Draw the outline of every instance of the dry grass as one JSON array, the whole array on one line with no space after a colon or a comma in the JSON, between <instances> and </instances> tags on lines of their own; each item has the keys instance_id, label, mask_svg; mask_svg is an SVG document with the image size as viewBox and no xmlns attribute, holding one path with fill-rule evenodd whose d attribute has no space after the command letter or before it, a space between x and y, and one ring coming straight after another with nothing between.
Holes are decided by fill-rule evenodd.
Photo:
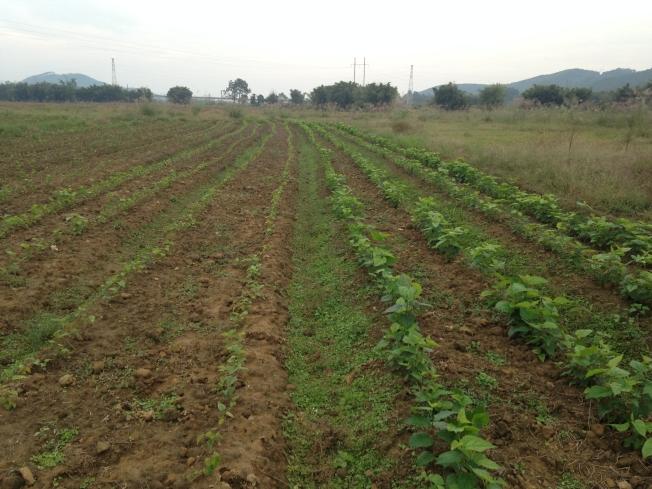
<instances>
[{"instance_id":1,"label":"dry grass","mask_svg":"<svg viewBox=\"0 0 652 489\"><path fill-rule=\"evenodd\" d=\"M304 117L322 121L342 120L364 129L395 138L406 143L428 147L448 159L462 157L470 163L494 175L511 180L528 190L544 193L554 193L571 206L577 201L584 201L601 211L652 221L652 111L640 109L601 111L571 111L563 109L545 109L529 110L507 108L489 112L478 109L458 112L448 112L430 108L408 110L404 108L374 112L327 112L309 109L275 107L262 109L268 115L281 118ZM200 112L193 113L191 107L152 103L146 110L136 104L23 104L4 103L0 105L0 142L11 142L17 139L39 139L42 134L80 130L85 127L112 121L137 124L143 119L177 118L183 120L226 117L231 106L204 106ZM244 115L261 115L261 109L243 106L236 109Z\"/></svg>"},{"instance_id":2,"label":"dry grass","mask_svg":"<svg viewBox=\"0 0 652 489\"><path fill-rule=\"evenodd\" d=\"M337 112L312 115L318 119L341 120L370 131L388 136L407 143L424 146L440 153L447 159L463 158L470 163L494 175L508 179L531 191L556 194L570 206L582 200L600 211L652 220L652 114L649 110L573 111L558 109L527 110L511 108L489 112L481 110L450 112L427 108L413 110L397 109L385 112Z\"/></svg>"}]
</instances>

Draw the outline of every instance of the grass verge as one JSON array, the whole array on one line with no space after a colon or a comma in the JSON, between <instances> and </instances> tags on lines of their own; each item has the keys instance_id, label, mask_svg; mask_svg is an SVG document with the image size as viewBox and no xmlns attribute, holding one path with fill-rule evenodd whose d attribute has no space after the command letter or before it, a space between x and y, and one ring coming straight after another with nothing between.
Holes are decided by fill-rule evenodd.
<instances>
[{"instance_id":1,"label":"grass verge","mask_svg":"<svg viewBox=\"0 0 652 489\"><path fill-rule=\"evenodd\" d=\"M291 487L322 487L327 488L372 487L372 481L392 467L392 462L377 449L377 439L388 438L387 432L393 430L392 406L399 389L396 380L389 374L370 367L376 359L369 336L374 320L364 310L364 291L350 286L355 280L355 262L346 258L338 247L338 231L319 189L316 152L303 139L300 145L301 159L299 185L299 194L314 196L300 201L293 243L294 253L294 274L289 293L291 319L289 323L287 368L290 382L294 387L292 398L296 408L287 418L285 429L289 447L288 478Z\"/></svg>"}]
</instances>

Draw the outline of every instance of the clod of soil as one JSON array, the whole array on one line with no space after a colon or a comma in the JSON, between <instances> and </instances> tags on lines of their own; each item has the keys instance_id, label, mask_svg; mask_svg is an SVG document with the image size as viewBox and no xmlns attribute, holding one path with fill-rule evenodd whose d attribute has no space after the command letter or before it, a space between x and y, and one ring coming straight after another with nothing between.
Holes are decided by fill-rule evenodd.
<instances>
[{"instance_id":1,"label":"clod of soil","mask_svg":"<svg viewBox=\"0 0 652 489\"><path fill-rule=\"evenodd\" d=\"M149 378L152 376L152 372L150 369L144 368L138 368L134 373L135 377L138 378L144 379Z\"/></svg>"},{"instance_id":2,"label":"clod of soil","mask_svg":"<svg viewBox=\"0 0 652 489\"><path fill-rule=\"evenodd\" d=\"M75 379L73 375L71 374L65 374L59 378L58 382L60 386L65 387L69 386L73 384L74 384Z\"/></svg>"},{"instance_id":3,"label":"clod of soil","mask_svg":"<svg viewBox=\"0 0 652 489\"><path fill-rule=\"evenodd\" d=\"M22 478L28 485L32 485L35 483L35 479L32 472L30 468L26 466L19 468L19 473Z\"/></svg>"},{"instance_id":4,"label":"clod of soil","mask_svg":"<svg viewBox=\"0 0 652 489\"><path fill-rule=\"evenodd\" d=\"M98 441L96 445L96 453L99 455L106 452L110 449L110 445L108 442L104 441Z\"/></svg>"}]
</instances>

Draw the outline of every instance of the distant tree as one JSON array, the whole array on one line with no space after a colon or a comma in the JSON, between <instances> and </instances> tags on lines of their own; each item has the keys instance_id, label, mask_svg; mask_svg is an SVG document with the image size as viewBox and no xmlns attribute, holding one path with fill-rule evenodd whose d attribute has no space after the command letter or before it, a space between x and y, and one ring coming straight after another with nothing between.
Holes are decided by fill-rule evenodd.
<instances>
[{"instance_id":1,"label":"distant tree","mask_svg":"<svg viewBox=\"0 0 652 489\"><path fill-rule=\"evenodd\" d=\"M485 87L480 91L479 96L479 103L484 106L488 108L495 108L504 105L507 91L505 86L501 84L493 84Z\"/></svg>"},{"instance_id":2,"label":"distant tree","mask_svg":"<svg viewBox=\"0 0 652 489\"><path fill-rule=\"evenodd\" d=\"M311 102L315 105L319 106L323 106L329 103L329 96L328 89L325 85L321 85L313 89L310 95Z\"/></svg>"},{"instance_id":3,"label":"distant tree","mask_svg":"<svg viewBox=\"0 0 652 489\"><path fill-rule=\"evenodd\" d=\"M356 100L356 93L358 89L358 85L353 82L340 81L329 87L329 102L335 103L340 108L349 108Z\"/></svg>"},{"instance_id":4,"label":"distant tree","mask_svg":"<svg viewBox=\"0 0 652 489\"><path fill-rule=\"evenodd\" d=\"M628 83L615 91L614 96L614 100L618 102L626 102L636 97L636 93L631 87L629 83Z\"/></svg>"},{"instance_id":5,"label":"distant tree","mask_svg":"<svg viewBox=\"0 0 652 489\"><path fill-rule=\"evenodd\" d=\"M78 87L74 79L57 83L42 82L34 84L8 82L0 85L0 100L50 102L73 102L77 101L88 102L125 102L148 101L152 99L152 91L148 88L141 88L130 90L119 86L109 85L94 85L86 87Z\"/></svg>"},{"instance_id":6,"label":"distant tree","mask_svg":"<svg viewBox=\"0 0 652 489\"><path fill-rule=\"evenodd\" d=\"M561 106L565 100L565 93L563 88L554 84L549 85L535 85L524 91L522 95L524 99L546 106Z\"/></svg>"},{"instance_id":7,"label":"distant tree","mask_svg":"<svg viewBox=\"0 0 652 489\"><path fill-rule=\"evenodd\" d=\"M257 105L261 105L264 104L265 100L265 98L262 94L258 94L260 95L257 95Z\"/></svg>"},{"instance_id":8,"label":"distant tree","mask_svg":"<svg viewBox=\"0 0 652 489\"><path fill-rule=\"evenodd\" d=\"M292 103L296 105L300 105L304 103L305 99L305 96L300 90L296 89L291 89L290 92L290 98Z\"/></svg>"},{"instance_id":9,"label":"distant tree","mask_svg":"<svg viewBox=\"0 0 652 489\"><path fill-rule=\"evenodd\" d=\"M242 95L248 95L251 91L246 81L240 78L236 78L238 79L229 81L228 85L225 91L232 98L234 102L241 100Z\"/></svg>"},{"instance_id":10,"label":"distant tree","mask_svg":"<svg viewBox=\"0 0 652 489\"><path fill-rule=\"evenodd\" d=\"M586 102L590 100L593 94L592 88L580 87L575 88L571 88L566 90L565 98L568 105L581 104Z\"/></svg>"},{"instance_id":11,"label":"distant tree","mask_svg":"<svg viewBox=\"0 0 652 489\"><path fill-rule=\"evenodd\" d=\"M129 91L118 86L106 84L108 85L94 85L87 87L82 87L77 90L77 99L81 101L96 102L112 102L129 100Z\"/></svg>"},{"instance_id":12,"label":"distant tree","mask_svg":"<svg viewBox=\"0 0 652 489\"><path fill-rule=\"evenodd\" d=\"M278 96L275 92L271 92L265 99L265 102L270 104L274 104L278 103Z\"/></svg>"},{"instance_id":13,"label":"distant tree","mask_svg":"<svg viewBox=\"0 0 652 489\"><path fill-rule=\"evenodd\" d=\"M249 99L249 101L250 105L254 106L258 105L257 100L256 94L254 94L252 93Z\"/></svg>"},{"instance_id":14,"label":"distant tree","mask_svg":"<svg viewBox=\"0 0 652 489\"><path fill-rule=\"evenodd\" d=\"M141 102L147 102L151 101L153 97L153 93L150 89L145 87L142 87L137 89L128 91L127 97L130 102L138 101Z\"/></svg>"},{"instance_id":15,"label":"distant tree","mask_svg":"<svg viewBox=\"0 0 652 489\"><path fill-rule=\"evenodd\" d=\"M446 85L442 85L433 89L434 97L434 103L439 106L447 110L459 110L465 108L468 104L468 100L463 91L458 88L456 84L450 82Z\"/></svg>"},{"instance_id":16,"label":"distant tree","mask_svg":"<svg viewBox=\"0 0 652 489\"><path fill-rule=\"evenodd\" d=\"M193 94L191 90L186 87L182 86L176 86L169 89L167 93L167 97L170 102L180 104L186 104L190 103Z\"/></svg>"},{"instance_id":17,"label":"distant tree","mask_svg":"<svg viewBox=\"0 0 652 489\"><path fill-rule=\"evenodd\" d=\"M391 104L398 95L398 91L396 87L392 87L390 83L382 84L384 83L371 83L361 88L362 102L376 106Z\"/></svg>"}]
</instances>

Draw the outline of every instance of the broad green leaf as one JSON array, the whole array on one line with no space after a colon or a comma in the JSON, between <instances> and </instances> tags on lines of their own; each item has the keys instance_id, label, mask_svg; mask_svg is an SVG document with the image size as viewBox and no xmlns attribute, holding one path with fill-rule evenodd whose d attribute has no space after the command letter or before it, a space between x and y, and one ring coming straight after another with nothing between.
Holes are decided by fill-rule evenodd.
<instances>
[{"instance_id":1,"label":"broad green leaf","mask_svg":"<svg viewBox=\"0 0 652 489\"><path fill-rule=\"evenodd\" d=\"M478 489L477 482L477 478L473 474L465 473L461 473L459 474L452 474L447 477L446 481L446 485L447 489Z\"/></svg>"},{"instance_id":2,"label":"broad green leaf","mask_svg":"<svg viewBox=\"0 0 652 489\"><path fill-rule=\"evenodd\" d=\"M415 461L415 464L420 467L424 467L430 465L435 459L435 455L431 452L428 451L424 451L419 454Z\"/></svg>"},{"instance_id":3,"label":"broad green leaf","mask_svg":"<svg viewBox=\"0 0 652 489\"><path fill-rule=\"evenodd\" d=\"M464 408L461 408L458 413L457 416L457 421L462 424L468 424L469 422L468 417L467 419L466 413Z\"/></svg>"},{"instance_id":4,"label":"broad green leaf","mask_svg":"<svg viewBox=\"0 0 652 489\"><path fill-rule=\"evenodd\" d=\"M642 453L642 457L645 459L652 455L652 438L648 438L643 445L641 452Z\"/></svg>"},{"instance_id":5,"label":"broad green leaf","mask_svg":"<svg viewBox=\"0 0 652 489\"><path fill-rule=\"evenodd\" d=\"M483 452L492 448L495 446L488 441L480 437L473 435L465 435L459 442L459 446L467 450L478 452Z\"/></svg>"},{"instance_id":6,"label":"broad green leaf","mask_svg":"<svg viewBox=\"0 0 652 489\"><path fill-rule=\"evenodd\" d=\"M623 355L619 355L609 360L608 364L608 367L613 368L617 366L622 360L623 359Z\"/></svg>"},{"instance_id":7,"label":"broad green leaf","mask_svg":"<svg viewBox=\"0 0 652 489\"><path fill-rule=\"evenodd\" d=\"M406 424L417 427L425 428L431 426L431 422L430 422L429 418L428 418L424 416L413 415L408 418L407 417Z\"/></svg>"},{"instance_id":8,"label":"broad green leaf","mask_svg":"<svg viewBox=\"0 0 652 489\"><path fill-rule=\"evenodd\" d=\"M446 467L457 464L462 461L463 457L461 453L457 451L448 451L444 452L437 457L437 464Z\"/></svg>"},{"instance_id":9,"label":"broad green leaf","mask_svg":"<svg viewBox=\"0 0 652 489\"><path fill-rule=\"evenodd\" d=\"M483 455L478 459L477 458L476 463L482 467L483 467L490 470L498 470L500 469L500 465L495 462L487 457Z\"/></svg>"},{"instance_id":10,"label":"broad green leaf","mask_svg":"<svg viewBox=\"0 0 652 489\"><path fill-rule=\"evenodd\" d=\"M597 385L586 389L585 394L588 399L597 399L611 396L613 391L607 387Z\"/></svg>"},{"instance_id":11,"label":"broad green leaf","mask_svg":"<svg viewBox=\"0 0 652 489\"><path fill-rule=\"evenodd\" d=\"M548 283L548 282L545 278L537 276L527 275L523 275L519 277L525 284L531 287L542 286Z\"/></svg>"},{"instance_id":12,"label":"broad green leaf","mask_svg":"<svg viewBox=\"0 0 652 489\"><path fill-rule=\"evenodd\" d=\"M644 437L646 436L647 431L647 427L645 422L639 419L632 421L632 424L636 432L640 435Z\"/></svg>"},{"instance_id":13,"label":"broad green leaf","mask_svg":"<svg viewBox=\"0 0 652 489\"><path fill-rule=\"evenodd\" d=\"M412 448L426 448L432 446L434 442L433 438L427 433L423 432L419 432L412 435L409 440L409 446Z\"/></svg>"},{"instance_id":14,"label":"broad green leaf","mask_svg":"<svg viewBox=\"0 0 652 489\"><path fill-rule=\"evenodd\" d=\"M652 397L652 383L648 382L645 385L643 390L644 394L650 397Z\"/></svg>"},{"instance_id":15,"label":"broad green leaf","mask_svg":"<svg viewBox=\"0 0 652 489\"><path fill-rule=\"evenodd\" d=\"M476 476L482 480L486 482L490 482L494 480L494 479L491 474L487 470L479 468L473 468L471 469Z\"/></svg>"},{"instance_id":16,"label":"broad green leaf","mask_svg":"<svg viewBox=\"0 0 652 489\"><path fill-rule=\"evenodd\" d=\"M628 422L623 422L625 423L617 424L610 424L610 426L617 430L619 432L624 432L628 430L630 426L630 423Z\"/></svg>"},{"instance_id":17,"label":"broad green leaf","mask_svg":"<svg viewBox=\"0 0 652 489\"><path fill-rule=\"evenodd\" d=\"M488 414L484 411L479 412L475 413L472 419L472 424L477 428L483 428L483 427L488 425L490 420Z\"/></svg>"}]
</instances>

